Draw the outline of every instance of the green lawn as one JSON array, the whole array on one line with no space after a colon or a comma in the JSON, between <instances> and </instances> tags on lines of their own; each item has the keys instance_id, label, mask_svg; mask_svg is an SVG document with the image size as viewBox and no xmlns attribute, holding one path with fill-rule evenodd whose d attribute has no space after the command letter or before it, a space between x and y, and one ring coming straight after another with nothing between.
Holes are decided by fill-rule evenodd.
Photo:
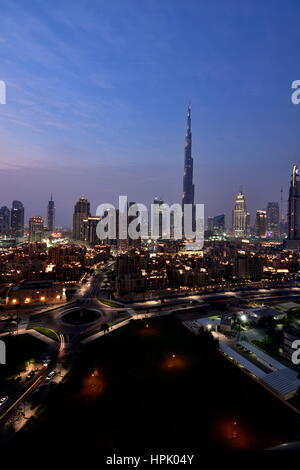
<instances>
[{"instance_id":1,"label":"green lawn","mask_svg":"<svg viewBox=\"0 0 300 470\"><path fill-rule=\"evenodd\" d=\"M59 341L59 338L56 332L55 331L48 328L42 327L34 327L30 329L32 329L52 339L56 341Z\"/></svg>"},{"instance_id":2,"label":"green lawn","mask_svg":"<svg viewBox=\"0 0 300 470\"><path fill-rule=\"evenodd\" d=\"M101 302L106 305L110 307L116 308L120 308L124 307L124 305L115 301L107 299L100 299Z\"/></svg>"}]
</instances>

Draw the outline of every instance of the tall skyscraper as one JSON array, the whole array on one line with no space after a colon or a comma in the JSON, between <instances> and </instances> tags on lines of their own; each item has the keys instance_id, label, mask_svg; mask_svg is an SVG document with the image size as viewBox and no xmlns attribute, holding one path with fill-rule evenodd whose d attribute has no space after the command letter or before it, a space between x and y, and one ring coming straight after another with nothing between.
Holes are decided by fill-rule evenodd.
<instances>
[{"instance_id":1,"label":"tall skyscraper","mask_svg":"<svg viewBox=\"0 0 300 470\"><path fill-rule=\"evenodd\" d=\"M277 202L269 202L267 205L267 226L268 236L272 237L273 238L278 238L279 236L279 226L280 214L279 203Z\"/></svg>"},{"instance_id":2,"label":"tall skyscraper","mask_svg":"<svg viewBox=\"0 0 300 470\"><path fill-rule=\"evenodd\" d=\"M267 234L267 214L265 210L257 210L256 213L256 235L260 238L265 238Z\"/></svg>"},{"instance_id":3,"label":"tall skyscraper","mask_svg":"<svg viewBox=\"0 0 300 470\"><path fill-rule=\"evenodd\" d=\"M11 232L13 237L20 238L24 236L24 207L22 203L20 201L14 200L12 204L11 215Z\"/></svg>"},{"instance_id":4,"label":"tall skyscraper","mask_svg":"<svg viewBox=\"0 0 300 470\"><path fill-rule=\"evenodd\" d=\"M55 204L52 197L52 193L51 192L51 197L49 203L48 201L47 214L47 227L49 232L53 232L55 229Z\"/></svg>"},{"instance_id":5,"label":"tall skyscraper","mask_svg":"<svg viewBox=\"0 0 300 470\"><path fill-rule=\"evenodd\" d=\"M83 240L84 234L83 236L82 224L83 220L88 218L91 214L90 213L90 204L87 198L83 196L81 196L79 200L76 203L74 207L73 222L73 238L76 240Z\"/></svg>"},{"instance_id":6,"label":"tall skyscraper","mask_svg":"<svg viewBox=\"0 0 300 470\"><path fill-rule=\"evenodd\" d=\"M29 241L32 242L40 242L42 239L44 235L44 222L42 217L38 216L34 216L29 219Z\"/></svg>"},{"instance_id":7,"label":"tall skyscraper","mask_svg":"<svg viewBox=\"0 0 300 470\"><path fill-rule=\"evenodd\" d=\"M295 163L293 166L289 193L288 208L288 239L292 241L293 240L300 240L300 192L299 169Z\"/></svg>"},{"instance_id":8,"label":"tall skyscraper","mask_svg":"<svg viewBox=\"0 0 300 470\"><path fill-rule=\"evenodd\" d=\"M189 104L188 108L187 123L187 129L185 139L184 164L183 188L182 207L184 212L184 204L193 204L193 228L195 225L194 202L194 195L193 172L192 142L191 121L191 107Z\"/></svg>"},{"instance_id":9,"label":"tall skyscraper","mask_svg":"<svg viewBox=\"0 0 300 470\"><path fill-rule=\"evenodd\" d=\"M10 232L10 211L8 207L4 206L0 208L0 236L4 236L3 235L7 236Z\"/></svg>"},{"instance_id":10,"label":"tall skyscraper","mask_svg":"<svg viewBox=\"0 0 300 470\"><path fill-rule=\"evenodd\" d=\"M246 222L247 214L245 198L244 194L240 191L237 195L233 212L233 230L234 236L238 238L240 237L244 237L246 234Z\"/></svg>"}]
</instances>

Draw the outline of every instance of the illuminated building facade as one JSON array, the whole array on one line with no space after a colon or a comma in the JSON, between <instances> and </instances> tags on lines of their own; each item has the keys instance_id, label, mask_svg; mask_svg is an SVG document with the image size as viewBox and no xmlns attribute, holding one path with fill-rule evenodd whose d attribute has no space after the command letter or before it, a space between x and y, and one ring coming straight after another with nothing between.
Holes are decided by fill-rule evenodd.
<instances>
[{"instance_id":1,"label":"illuminated building facade","mask_svg":"<svg viewBox=\"0 0 300 470\"><path fill-rule=\"evenodd\" d=\"M265 238L267 234L267 214L265 210L257 210L256 213L256 233L257 237L261 238Z\"/></svg>"},{"instance_id":2,"label":"illuminated building facade","mask_svg":"<svg viewBox=\"0 0 300 470\"><path fill-rule=\"evenodd\" d=\"M244 194L240 191L237 195L233 212L233 232L235 237L237 238L241 238L245 236L246 234L246 221L247 215L245 198Z\"/></svg>"},{"instance_id":3,"label":"illuminated building facade","mask_svg":"<svg viewBox=\"0 0 300 470\"><path fill-rule=\"evenodd\" d=\"M73 236L74 240L83 240L83 229L82 222L89 217L90 217L90 204L87 198L83 196L81 196L79 200L76 203L74 208L73 221Z\"/></svg>"},{"instance_id":4,"label":"illuminated building facade","mask_svg":"<svg viewBox=\"0 0 300 470\"><path fill-rule=\"evenodd\" d=\"M38 216L34 216L29 219L29 242L40 242L42 239L44 235L44 222L42 217Z\"/></svg>"}]
</instances>

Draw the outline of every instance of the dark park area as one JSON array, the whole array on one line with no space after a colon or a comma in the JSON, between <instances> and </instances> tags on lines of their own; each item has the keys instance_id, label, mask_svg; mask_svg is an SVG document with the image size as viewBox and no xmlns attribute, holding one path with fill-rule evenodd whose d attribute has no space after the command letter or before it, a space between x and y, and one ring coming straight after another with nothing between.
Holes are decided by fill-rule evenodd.
<instances>
[{"instance_id":1,"label":"dark park area","mask_svg":"<svg viewBox=\"0 0 300 470\"><path fill-rule=\"evenodd\" d=\"M33 445L44 450L69 446L81 452L96 452L100 457L116 451L127 455L131 452L144 452L191 451L198 454L203 450L261 450L296 439L297 416L284 404L224 358L217 350L217 344L209 333L203 331L196 337L174 317L162 317L152 319L133 321L127 326L108 334L86 346L68 377L53 393L47 405L10 441L10 447L22 451Z\"/></svg>"}]
</instances>

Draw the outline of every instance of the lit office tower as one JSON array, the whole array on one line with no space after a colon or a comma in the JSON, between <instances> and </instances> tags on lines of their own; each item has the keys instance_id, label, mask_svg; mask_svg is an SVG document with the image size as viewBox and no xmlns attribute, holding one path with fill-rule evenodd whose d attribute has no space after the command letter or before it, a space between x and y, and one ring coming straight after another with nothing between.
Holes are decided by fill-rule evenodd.
<instances>
[{"instance_id":1,"label":"lit office tower","mask_svg":"<svg viewBox=\"0 0 300 470\"><path fill-rule=\"evenodd\" d=\"M257 210L256 213L256 235L260 238L265 238L267 233L267 214L265 210Z\"/></svg>"},{"instance_id":2,"label":"lit office tower","mask_svg":"<svg viewBox=\"0 0 300 470\"><path fill-rule=\"evenodd\" d=\"M237 195L233 212L233 230L234 236L238 238L240 237L244 237L246 233L246 220L247 216L246 205L244 194L240 191Z\"/></svg>"},{"instance_id":3,"label":"lit office tower","mask_svg":"<svg viewBox=\"0 0 300 470\"><path fill-rule=\"evenodd\" d=\"M192 144L191 119L191 108L192 107L188 106L187 125L187 129L185 139L184 164L183 188L182 207L184 212L184 204L192 204L193 208L193 227L195 226L194 201L194 195L193 172Z\"/></svg>"},{"instance_id":4,"label":"lit office tower","mask_svg":"<svg viewBox=\"0 0 300 470\"><path fill-rule=\"evenodd\" d=\"M10 232L10 211L8 207L4 206L0 208L0 236L7 236Z\"/></svg>"},{"instance_id":5,"label":"lit office tower","mask_svg":"<svg viewBox=\"0 0 300 470\"><path fill-rule=\"evenodd\" d=\"M14 200L12 204L11 215L11 233L13 237L20 238L24 236L24 208L23 204L19 201Z\"/></svg>"},{"instance_id":6,"label":"lit office tower","mask_svg":"<svg viewBox=\"0 0 300 470\"><path fill-rule=\"evenodd\" d=\"M277 202L269 202L267 205L267 227L268 235L272 238L278 238L279 236L279 224L280 214L279 203Z\"/></svg>"},{"instance_id":7,"label":"lit office tower","mask_svg":"<svg viewBox=\"0 0 300 470\"><path fill-rule=\"evenodd\" d=\"M79 199L76 203L74 207L73 222L73 238L76 240L83 240L82 222L89 217L90 217L90 204L86 197L82 196Z\"/></svg>"},{"instance_id":8,"label":"lit office tower","mask_svg":"<svg viewBox=\"0 0 300 470\"><path fill-rule=\"evenodd\" d=\"M51 196L49 203L48 201L47 214L47 227L49 232L53 232L55 229L55 204L52 197L52 193Z\"/></svg>"},{"instance_id":9,"label":"lit office tower","mask_svg":"<svg viewBox=\"0 0 300 470\"><path fill-rule=\"evenodd\" d=\"M29 219L29 242L40 242L42 239L44 235L44 222L42 217L38 216L34 216Z\"/></svg>"},{"instance_id":10,"label":"lit office tower","mask_svg":"<svg viewBox=\"0 0 300 470\"><path fill-rule=\"evenodd\" d=\"M293 165L291 181L289 193L288 208L288 241L295 241L300 240L300 191L299 170L297 165ZM293 245L300 245L297 242Z\"/></svg>"}]
</instances>

